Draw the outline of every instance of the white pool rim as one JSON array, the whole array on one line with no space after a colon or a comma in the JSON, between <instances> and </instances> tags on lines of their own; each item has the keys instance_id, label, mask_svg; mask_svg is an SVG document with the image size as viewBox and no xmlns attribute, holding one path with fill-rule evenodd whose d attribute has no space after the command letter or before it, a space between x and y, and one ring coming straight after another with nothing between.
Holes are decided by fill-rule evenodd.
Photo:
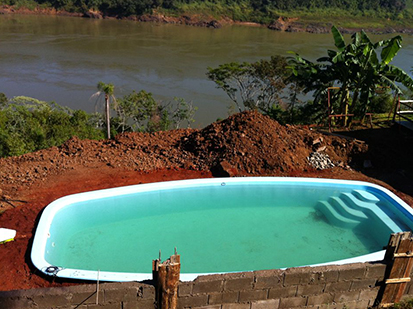
<instances>
[{"instance_id":1,"label":"white pool rim","mask_svg":"<svg viewBox=\"0 0 413 309\"><path fill-rule=\"evenodd\" d=\"M31 259L34 266L46 274L59 277L86 280L118 281L119 282L152 280L152 272L144 273L112 272L96 270L81 270L77 269L63 268L58 265L52 265L45 259L46 243L50 235L49 231L54 217L58 211L67 205L80 202L141 192L145 192L166 189L208 186L212 184L218 184L225 185L231 183L294 183L329 184L356 186L360 186L379 191L397 203L396 207L399 207L413 218L413 209L401 199L389 190L379 185L361 181L314 178L284 177L236 177L232 178L209 178L182 180L162 182L143 184L99 190L75 194L63 197L56 200L49 204L44 210L38 224L33 242L31 254ZM381 250L373 253L351 258L323 263L303 266L341 265L350 263L379 261L383 260L385 254L385 250ZM207 275L212 273L180 273L180 281L191 281L201 275ZM256 271L247 269L242 272ZM150 265L152 261L145 261Z\"/></svg>"}]
</instances>

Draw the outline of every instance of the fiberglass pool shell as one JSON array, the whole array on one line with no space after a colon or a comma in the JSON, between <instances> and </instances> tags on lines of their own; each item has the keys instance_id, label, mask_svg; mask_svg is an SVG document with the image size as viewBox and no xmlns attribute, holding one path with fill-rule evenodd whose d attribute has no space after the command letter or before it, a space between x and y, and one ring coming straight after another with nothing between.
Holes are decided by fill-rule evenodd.
<instances>
[{"instance_id":1,"label":"fiberglass pool shell","mask_svg":"<svg viewBox=\"0 0 413 309\"><path fill-rule=\"evenodd\" d=\"M254 177L185 180L146 184L95 191L66 196L55 201L46 207L40 219L34 239L31 255L34 265L44 273L60 277L93 280L118 281L140 281L152 278L151 261L157 258L160 248L164 259L170 256L176 246L181 257L181 280L192 280L201 274L256 270L327 264L339 264L381 260L384 256L383 246L387 244L390 234L413 229L413 211L406 203L385 188L370 183L355 181L305 178ZM297 254L304 251L308 254Z\"/></svg>"}]
</instances>

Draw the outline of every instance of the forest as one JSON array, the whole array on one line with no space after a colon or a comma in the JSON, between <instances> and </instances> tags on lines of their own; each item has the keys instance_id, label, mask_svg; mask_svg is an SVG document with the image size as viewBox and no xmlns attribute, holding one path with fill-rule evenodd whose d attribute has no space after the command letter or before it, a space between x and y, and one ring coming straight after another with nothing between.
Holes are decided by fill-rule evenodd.
<instances>
[{"instance_id":1,"label":"forest","mask_svg":"<svg viewBox=\"0 0 413 309\"><path fill-rule=\"evenodd\" d=\"M19 7L33 8L39 6L47 8L53 8L70 12L86 12L90 10L98 11L107 16L125 17L136 15L159 13L172 16L187 14L199 14L215 18L227 17L237 21L250 21L262 23L269 23L281 16L294 17L315 16L319 17L344 16L348 18L385 18L399 21L413 17L412 0L363 0L359 1L353 0L0 0L0 4L12 5Z\"/></svg>"}]
</instances>

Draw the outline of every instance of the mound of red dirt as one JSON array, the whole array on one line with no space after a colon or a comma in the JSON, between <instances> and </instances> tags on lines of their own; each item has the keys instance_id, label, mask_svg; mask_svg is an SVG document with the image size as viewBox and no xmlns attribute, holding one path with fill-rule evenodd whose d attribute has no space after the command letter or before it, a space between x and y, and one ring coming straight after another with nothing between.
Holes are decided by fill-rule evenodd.
<instances>
[{"instance_id":1,"label":"mound of red dirt","mask_svg":"<svg viewBox=\"0 0 413 309\"><path fill-rule=\"evenodd\" d=\"M252 175L262 175L276 173L280 175L294 171L311 170L308 160L310 153L317 150L329 155L332 160L343 167L347 166L354 154L367 151L367 146L354 140L351 141L333 136L325 136L306 127L298 126L284 126L264 115L254 112L247 112L232 116L225 120L210 125L183 138L181 145L183 151L191 152L194 158L194 166L219 172L223 168L231 170L229 174Z\"/></svg>"},{"instance_id":2,"label":"mound of red dirt","mask_svg":"<svg viewBox=\"0 0 413 309\"><path fill-rule=\"evenodd\" d=\"M0 246L0 291L73 284L66 280L56 280L43 276L35 269L30 260L31 243L39 216L43 208L57 198L74 193L119 186L160 181L219 176L260 176L264 175L317 177L355 179L378 183L387 187L413 205L413 199L409 196L396 191L384 183L368 177L351 169L354 159L368 150L365 143L322 134L301 126L282 126L275 121L256 112L247 112L234 115L225 120L214 123L201 130L190 129L151 133L132 133L122 134L111 140L95 141L72 138L60 147L56 147L17 157L0 159L0 227L17 229L17 236L15 241ZM310 165L307 158L314 151L327 155L336 167L324 170L317 170Z\"/></svg>"}]
</instances>

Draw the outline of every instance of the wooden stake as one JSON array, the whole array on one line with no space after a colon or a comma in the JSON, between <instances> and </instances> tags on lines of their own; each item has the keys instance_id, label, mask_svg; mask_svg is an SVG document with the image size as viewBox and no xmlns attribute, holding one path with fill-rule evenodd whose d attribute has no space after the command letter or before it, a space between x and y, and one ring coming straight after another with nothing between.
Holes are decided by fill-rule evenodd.
<instances>
[{"instance_id":1,"label":"wooden stake","mask_svg":"<svg viewBox=\"0 0 413 309\"><path fill-rule=\"evenodd\" d=\"M100 270L98 270L97 279L96 295L96 305L100 304L99 303L99 283L100 277L99 279Z\"/></svg>"},{"instance_id":2,"label":"wooden stake","mask_svg":"<svg viewBox=\"0 0 413 309\"><path fill-rule=\"evenodd\" d=\"M385 256L385 259L387 266L384 282L384 286L380 303L380 307L387 307L392 304L399 302L405 291L407 284L410 280L410 275L413 264L413 240L411 232L401 232L403 233L392 234L389 241Z\"/></svg>"},{"instance_id":3,"label":"wooden stake","mask_svg":"<svg viewBox=\"0 0 413 309\"><path fill-rule=\"evenodd\" d=\"M177 309L178 289L180 270L180 256L176 252L176 247L175 250L175 254L170 257L169 259L162 263L160 259L153 260L152 265L153 277L155 284L157 292L156 292L158 307L158 309Z\"/></svg>"}]
</instances>

